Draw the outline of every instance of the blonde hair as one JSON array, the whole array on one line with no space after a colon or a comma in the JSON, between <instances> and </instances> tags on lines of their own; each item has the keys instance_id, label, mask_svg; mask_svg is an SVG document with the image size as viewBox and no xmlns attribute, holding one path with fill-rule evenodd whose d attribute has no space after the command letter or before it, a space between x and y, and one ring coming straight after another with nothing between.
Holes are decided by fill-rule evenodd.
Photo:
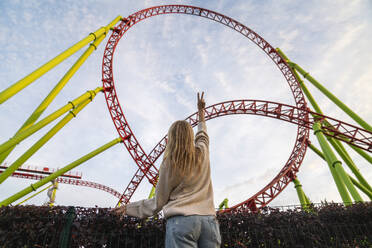
<instances>
[{"instance_id":1,"label":"blonde hair","mask_svg":"<svg viewBox=\"0 0 372 248\"><path fill-rule=\"evenodd\" d=\"M190 124L186 121L176 121L170 126L168 133L168 140L164 155L164 160L168 159L170 163L171 167L172 175L176 173L180 176L189 176L194 172L198 171L199 165L199 152L196 152L194 140L194 133L192 128Z\"/></svg>"}]
</instances>

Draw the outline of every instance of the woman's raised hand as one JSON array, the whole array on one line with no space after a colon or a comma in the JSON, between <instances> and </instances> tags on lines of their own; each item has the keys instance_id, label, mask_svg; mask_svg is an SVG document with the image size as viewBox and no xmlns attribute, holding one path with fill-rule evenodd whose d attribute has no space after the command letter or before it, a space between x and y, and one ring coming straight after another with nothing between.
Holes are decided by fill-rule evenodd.
<instances>
[{"instance_id":1,"label":"woman's raised hand","mask_svg":"<svg viewBox=\"0 0 372 248\"><path fill-rule=\"evenodd\" d=\"M204 92L201 93L201 97L199 92L198 91L197 96L198 100L197 107L198 105L198 110L204 109L205 107Z\"/></svg>"},{"instance_id":2,"label":"woman's raised hand","mask_svg":"<svg viewBox=\"0 0 372 248\"><path fill-rule=\"evenodd\" d=\"M205 107L204 92L202 92L201 97L199 93L197 93L198 102L197 103L198 109L199 121L203 122L204 120L205 122L205 116L204 109Z\"/></svg>"}]
</instances>

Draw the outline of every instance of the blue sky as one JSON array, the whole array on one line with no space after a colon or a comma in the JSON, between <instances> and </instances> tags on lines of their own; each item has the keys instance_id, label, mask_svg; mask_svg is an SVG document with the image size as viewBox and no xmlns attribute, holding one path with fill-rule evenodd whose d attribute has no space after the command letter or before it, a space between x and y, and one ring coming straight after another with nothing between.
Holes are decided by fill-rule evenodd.
<instances>
[{"instance_id":1,"label":"blue sky","mask_svg":"<svg viewBox=\"0 0 372 248\"><path fill-rule=\"evenodd\" d=\"M372 123L372 60L371 55L372 31L372 5L370 1L245 1L98 1L1 1L0 32L0 89L6 88L93 31L107 24L118 15L127 16L141 9L164 4L184 4L198 6L216 11L231 17L257 32L273 46L281 48L288 56L311 74L369 123ZM173 121L184 118L196 110L196 92L205 90L207 105L234 99L259 99L281 102L293 105L293 100L288 86L280 72L266 55L252 43L241 35L221 25L202 18L182 15L165 15L148 19L134 26L120 42L116 50L114 62L115 81L121 105L133 131L145 150L149 152L164 135ZM275 176L286 161L293 147L296 136L296 126L276 120L254 116L229 116L213 120L207 123L211 141L211 164L216 206L226 197L234 204L247 199L264 186ZM79 115L25 163L38 166L61 167L118 136L107 110L103 94L99 94ZM11 137L84 50L83 49L0 106L1 119L0 142L4 142ZM123 145L119 144L77 168L83 175L83 179L104 184L122 192L137 168ZM305 192L314 203L323 200L341 201L327 165L309 150L298 175ZM43 115L50 113L86 91L101 85L101 62L106 39L70 81ZM104 207L113 206L117 200L107 193L88 188L60 185L55 202L59 205L99 206ZM352 123L354 122L313 87L307 85L327 115ZM3 199L29 185L32 181L10 178L1 185L0 196ZM274 200L271 205L299 204L294 186L290 184L285 191ZM14 161L53 125L49 125L46 129L21 143L8 158L8 162ZM368 182L372 183L371 166L352 151L349 152ZM145 180L134 195L133 200L146 198L151 188ZM46 193L32 199L28 203L41 204L46 201ZM315 138L311 135L310 140L319 147Z\"/></svg>"}]
</instances>

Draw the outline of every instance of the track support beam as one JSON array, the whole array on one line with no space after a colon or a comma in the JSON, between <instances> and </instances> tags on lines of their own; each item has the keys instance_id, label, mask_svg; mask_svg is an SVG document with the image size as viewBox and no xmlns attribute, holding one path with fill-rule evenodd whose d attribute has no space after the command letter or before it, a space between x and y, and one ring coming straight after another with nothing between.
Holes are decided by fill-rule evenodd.
<instances>
[{"instance_id":1,"label":"track support beam","mask_svg":"<svg viewBox=\"0 0 372 248\"><path fill-rule=\"evenodd\" d=\"M296 64L290 61L288 57L282 52L280 48L276 48L277 52L283 57L290 66L295 76L300 84L301 88L316 112L320 114L324 115L322 111L310 92L304 82L300 77L295 68L300 67ZM359 148L349 144L351 148L352 148L363 157L370 163L372 164L372 157ZM317 84L319 87L324 88L325 92L321 91L324 93L327 92L333 96L341 105L345 105L344 104L340 101L314 79L311 77ZM337 143L339 147L343 150L347 157L351 160L350 156L348 154L344 148L341 142L337 140L333 143ZM338 106L344 111L348 114L345 110L338 105L336 106ZM315 83L311 81L310 81L308 77L307 79L312 83ZM353 111L350 110L350 111L356 115ZM349 109L348 108L345 104L346 109ZM356 117L361 119L359 116ZM293 65L297 65L297 67L296 67ZM365 128L362 124L361 126ZM335 147L336 151L338 150ZM363 119L362 122L364 122ZM369 126L368 123L367 126ZM340 156L342 156L341 153Z\"/></svg>"},{"instance_id":2,"label":"track support beam","mask_svg":"<svg viewBox=\"0 0 372 248\"><path fill-rule=\"evenodd\" d=\"M300 201L300 203L303 209L307 209L308 206L307 201L305 195L304 191L303 193L302 184L301 186L300 182L297 177L292 180L295 185L295 187L298 197Z\"/></svg>"},{"instance_id":3,"label":"track support beam","mask_svg":"<svg viewBox=\"0 0 372 248\"><path fill-rule=\"evenodd\" d=\"M39 130L58 118L59 117L75 107L89 99L93 100L97 93L103 91L102 87L98 87L94 90L88 91L79 97L75 99L51 114L32 126L22 132L18 133L12 138L6 142L0 145L0 154L3 155L4 153L8 154L10 150L22 141Z\"/></svg>"},{"instance_id":4,"label":"track support beam","mask_svg":"<svg viewBox=\"0 0 372 248\"><path fill-rule=\"evenodd\" d=\"M353 173L356 176L360 183L370 191L372 191L372 188L361 174L359 170L342 144L339 140L334 139L330 137L326 137L329 142L347 165ZM306 86L296 70L300 66L293 66L297 64L291 62L285 54L278 48L277 49L278 53L290 64L295 76L299 82L302 89L307 98L317 113L324 115L321 109ZM344 111L348 114L347 112L348 108L346 106L342 107L335 102L334 100L340 101L314 79L310 77L317 82L315 82L318 86L314 85L319 89L320 85L323 90L322 92L328 97ZM323 120L326 125L330 125L327 120ZM329 92L332 96L327 95ZM315 83L308 79L311 83ZM334 97L333 101L330 97ZM304 76L306 79L305 75Z\"/></svg>"},{"instance_id":5,"label":"track support beam","mask_svg":"<svg viewBox=\"0 0 372 248\"><path fill-rule=\"evenodd\" d=\"M117 138L95 150L90 153L71 163L50 175L27 187L21 191L10 197L1 202L0 203L0 207L2 206L6 206L35 190L60 176L73 169L84 162L90 159L111 147L121 142L122 140L121 138Z\"/></svg>"},{"instance_id":6,"label":"track support beam","mask_svg":"<svg viewBox=\"0 0 372 248\"><path fill-rule=\"evenodd\" d=\"M362 175L359 170L350 157L347 153L343 146L335 140L331 138L327 137L327 139L341 157L345 162L356 177L360 183L370 191L372 191L372 188L366 180Z\"/></svg>"},{"instance_id":7,"label":"track support beam","mask_svg":"<svg viewBox=\"0 0 372 248\"><path fill-rule=\"evenodd\" d=\"M0 93L0 104L1 104L20 91L26 87L40 77L70 56L92 41L95 40L102 35L108 32L116 23L122 19L122 17L118 16L110 23L106 27L102 27L97 30L93 33L91 33L86 37L66 50L37 69L22 79L12 85Z\"/></svg>"},{"instance_id":8,"label":"track support beam","mask_svg":"<svg viewBox=\"0 0 372 248\"><path fill-rule=\"evenodd\" d=\"M37 193L31 195L31 196L20 202L15 205L16 206L20 205L31 199L36 196L48 189L54 185L52 184L48 186L38 192L35 192Z\"/></svg>"},{"instance_id":9,"label":"track support beam","mask_svg":"<svg viewBox=\"0 0 372 248\"><path fill-rule=\"evenodd\" d=\"M42 102L34 111L21 127L16 133L15 136L23 131L24 131L33 125L41 115L63 88L75 73L92 53L98 46L102 42L106 35L106 32L92 42L87 49L79 58L75 63L66 73L63 77L51 91L48 95ZM2 163L11 152L15 148L13 147L6 152L0 155L0 163Z\"/></svg>"},{"instance_id":10,"label":"track support beam","mask_svg":"<svg viewBox=\"0 0 372 248\"><path fill-rule=\"evenodd\" d=\"M342 102L328 90L316 80L308 73L301 68L300 66L295 63L289 61L289 65L300 73L305 78L317 88L341 109L353 119L361 126L365 129L371 132L372 132L372 127L354 112L347 106Z\"/></svg>"},{"instance_id":11,"label":"track support beam","mask_svg":"<svg viewBox=\"0 0 372 248\"><path fill-rule=\"evenodd\" d=\"M372 191L369 190L361 184L355 179L350 175L348 173L348 176L354 185L358 188L369 197L370 200L372 200ZM308 147L314 152L321 158L325 161L326 161L325 157L322 152L313 145L310 143L308 143Z\"/></svg>"},{"instance_id":12,"label":"track support beam","mask_svg":"<svg viewBox=\"0 0 372 248\"><path fill-rule=\"evenodd\" d=\"M359 202L363 202L363 201L358 192L357 192L350 179L347 175L342 166L340 161L336 157L328 143L323 133L322 132L320 123L316 122L313 126L314 132L323 151L323 153L330 168L331 172L333 176L340 194L343 201L346 206L353 204L347 190L348 188L355 201Z\"/></svg>"},{"instance_id":13,"label":"track support beam","mask_svg":"<svg viewBox=\"0 0 372 248\"><path fill-rule=\"evenodd\" d=\"M86 100L79 105L74 109L71 111L60 121L49 131L32 146L20 157L12 164L2 173L0 175L0 184L3 182L15 171L25 162L33 155L46 143L61 129L73 118L88 104L92 101L93 97L90 99Z\"/></svg>"}]
</instances>

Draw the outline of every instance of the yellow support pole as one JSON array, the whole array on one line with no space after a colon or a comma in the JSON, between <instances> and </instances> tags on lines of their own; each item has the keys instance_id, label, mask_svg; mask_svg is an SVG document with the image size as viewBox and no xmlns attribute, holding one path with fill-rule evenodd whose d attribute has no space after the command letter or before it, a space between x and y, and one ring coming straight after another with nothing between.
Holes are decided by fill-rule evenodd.
<instances>
[{"instance_id":1,"label":"yellow support pole","mask_svg":"<svg viewBox=\"0 0 372 248\"><path fill-rule=\"evenodd\" d=\"M297 177L292 180L293 184L294 183L297 194L300 201L301 206L303 209L307 209L307 203L305 194L302 188L302 186L300 182L297 178Z\"/></svg>"},{"instance_id":2,"label":"yellow support pole","mask_svg":"<svg viewBox=\"0 0 372 248\"><path fill-rule=\"evenodd\" d=\"M300 77L294 66L294 62L293 64L286 55L278 48L275 48L278 52L286 61L290 66L295 76L299 82L301 87L304 92L304 93L313 107L315 111L316 112L323 115L323 113L308 89L303 81ZM362 150L361 149L349 144L349 146L353 149L358 153L370 163L372 164L372 157ZM335 140L335 141L349 158L351 161L351 158L343 147L341 142L337 140Z\"/></svg>"},{"instance_id":3,"label":"yellow support pole","mask_svg":"<svg viewBox=\"0 0 372 248\"><path fill-rule=\"evenodd\" d=\"M24 200L20 202L15 205L16 206L20 205L32 198L36 196L37 195L38 195L48 189L52 186L54 185L52 184L43 189L38 192L37 192Z\"/></svg>"},{"instance_id":4,"label":"yellow support pole","mask_svg":"<svg viewBox=\"0 0 372 248\"><path fill-rule=\"evenodd\" d=\"M372 132L372 127L365 121L354 112L323 86L317 81L308 73L302 69L299 65L290 61L289 60L289 65L301 74L305 78L317 88L332 101L342 110L348 115L356 122L365 129L371 132Z\"/></svg>"},{"instance_id":5,"label":"yellow support pole","mask_svg":"<svg viewBox=\"0 0 372 248\"><path fill-rule=\"evenodd\" d=\"M51 194L49 203L47 204L51 207L53 207L55 202L56 195L56 191L58 188L58 181L56 180L52 180L52 183L53 187L49 190L51 190ZM49 191L48 192L49 194Z\"/></svg>"},{"instance_id":6,"label":"yellow support pole","mask_svg":"<svg viewBox=\"0 0 372 248\"><path fill-rule=\"evenodd\" d=\"M15 136L19 133L23 131L32 126L41 115L54 99L67 83L75 73L92 53L98 46L102 42L106 35L106 32L96 39L80 57L51 91L47 97L43 101L34 111L21 127L16 133ZM0 163L2 163L11 152L14 148L9 149L6 153L0 155Z\"/></svg>"},{"instance_id":7,"label":"yellow support pole","mask_svg":"<svg viewBox=\"0 0 372 248\"><path fill-rule=\"evenodd\" d=\"M357 178L361 184L369 190L372 191L371 187L361 174L359 170L344 147L340 141L329 137L327 137L327 139L344 161ZM317 113L324 115L322 111L318 105L308 89L296 70L299 67L294 67L295 64L291 62L285 54L278 48L277 49L278 53L288 62L292 69L295 76L299 82L301 87L309 101ZM324 122L327 125L331 126L327 121L326 119ZM354 149L358 152L362 150L359 149ZM342 109L345 111L347 110Z\"/></svg>"},{"instance_id":8,"label":"yellow support pole","mask_svg":"<svg viewBox=\"0 0 372 248\"><path fill-rule=\"evenodd\" d=\"M350 169L357 178L360 183L370 191L372 191L372 188L367 181L362 175L357 167L354 163L353 161L344 149L344 148L341 143L338 143L334 141L336 140L328 137L327 138L327 139L331 144L337 152L346 163Z\"/></svg>"},{"instance_id":9,"label":"yellow support pole","mask_svg":"<svg viewBox=\"0 0 372 248\"><path fill-rule=\"evenodd\" d=\"M111 147L116 144L117 144L123 140L119 137L102 146L86 155L62 168L50 175L29 186L12 196L8 198L1 202L0 203L0 207L2 206L6 206L10 204L33 191L35 191L40 187L44 185L62 175L71 170L79 165L95 156Z\"/></svg>"},{"instance_id":10,"label":"yellow support pole","mask_svg":"<svg viewBox=\"0 0 372 248\"><path fill-rule=\"evenodd\" d=\"M122 17L118 16L109 24L105 27L100 28L93 33L90 33L88 36L72 46L34 71L22 79L12 85L0 93L0 104L1 104L26 87L54 67L73 54L92 41L104 34L108 32L110 28L114 26Z\"/></svg>"},{"instance_id":11,"label":"yellow support pole","mask_svg":"<svg viewBox=\"0 0 372 248\"><path fill-rule=\"evenodd\" d=\"M6 180L6 179L35 153L46 143L62 128L74 117L89 103L91 102L90 98L79 105L73 110L68 114L59 122L47 133L40 139L30 148L1 174L0 175L0 184Z\"/></svg>"},{"instance_id":12,"label":"yellow support pole","mask_svg":"<svg viewBox=\"0 0 372 248\"><path fill-rule=\"evenodd\" d=\"M347 175L350 179L353 184L369 197L370 200L372 200L372 191L371 191L365 187L350 175L348 173ZM310 142L308 145L310 149L314 152L325 161L326 161L325 157L322 152L313 145Z\"/></svg>"},{"instance_id":13,"label":"yellow support pole","mask_svg":"<svg viewBox=\"0 0 372 248\"><path fill-rule=\"evenodd\" d=\"M154 186L153 186L148 197L148 199L150 199L154 197L155 193L155 191L156 187Z\"/></svg>"},{"instance_id":14,"label":"yellow support pole","mask_svg":"<svg viewBox=\"0 0 372 248\"><path fill-rule=\"evenodd\" d=\"M56 111L22 132L20 132L12 138L0 145L0 157L4 154L9 154L12 149L18 144L25 139L50 123L68 111L72 109L76 106L89 99L93 100L97 93L102 91L103 89L102 87L98 87L94 90L88 91L82 95L75 99Z\"/></svg>"},{"instance_id":15,"label":"yellow support pole","mask_svg":"<svg viewBox=\"0 0 372 248\"><path fill-rule=\"evenodd\" d=\"M220 210L228 208L228 200L226 197L219 205L218 210Z\"/></svg>"},{"instance_id":16,"label":"yellow support pole","mask_svg":"<svg viewBox=\"0 0 372 248\"><path fill-rule=\"evenodd\" d=\"M325 137L322 131L320 122L315 122L313 126L314 132L323 151L324 156L331 170L334 169L338 177L333 174L337 187L345 205L347 206L351 204L352 202L347 190L348 189L350 193L356 202L363 202L363 200L358 193L355 188L350 179L344 170L341 161L337 160L337 159L331 148L327 142Z\"/></svg>"},{"instance_id":17,"label":"yellow support pole","mask_svg":"<svg viewBox=\"0 0 372 248\"><path fill-rule=\"evenodd\" d=\"M304 196L306 201L306 205L309 207L311 204L311 202L305 193Z\"/></svg>"}]
</instances>

